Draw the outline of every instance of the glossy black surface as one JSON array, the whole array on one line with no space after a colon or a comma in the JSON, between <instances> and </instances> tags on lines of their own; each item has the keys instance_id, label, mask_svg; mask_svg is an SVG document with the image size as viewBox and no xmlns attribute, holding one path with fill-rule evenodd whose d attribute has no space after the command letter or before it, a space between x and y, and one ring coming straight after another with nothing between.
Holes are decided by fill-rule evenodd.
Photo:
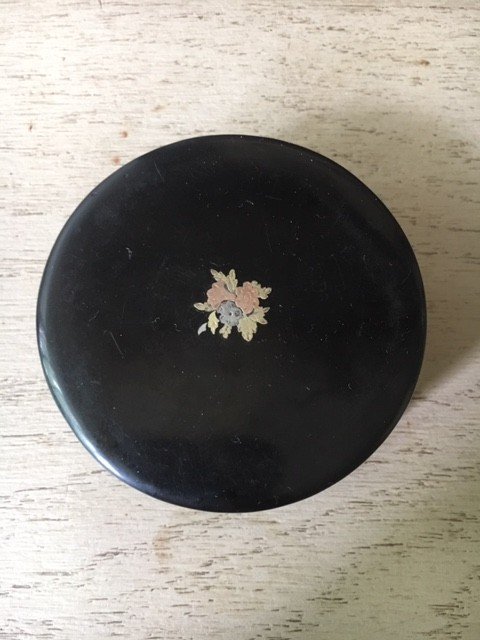
<instances>
[{"instance_id":1,"label":"glossy black surface","mask_svg":"<svg viewBox=\"0 0 480 640\"><path fill-rule=\"evenodd\" d=\"M179 505L217 511L247 511L274 507L310 496L342 478L370 455L396 425L411 395L421 366L425 335L425 306L421 278L411 247L390 212L364 185L334 162L305 149L270 139L233 136L216 136L183 141L148 153L115 172L84 200L62 230L46 266L38 302L38 335L43 366L55 400L78 437L100 462L123 480L148 494ZM268 321L248 343L236 331L226 340L209 332L196 334L203 317L194 307L211 285L210 269L236 270L239 280L257 280L270 288Z\"/></svg>"}]
</instances>

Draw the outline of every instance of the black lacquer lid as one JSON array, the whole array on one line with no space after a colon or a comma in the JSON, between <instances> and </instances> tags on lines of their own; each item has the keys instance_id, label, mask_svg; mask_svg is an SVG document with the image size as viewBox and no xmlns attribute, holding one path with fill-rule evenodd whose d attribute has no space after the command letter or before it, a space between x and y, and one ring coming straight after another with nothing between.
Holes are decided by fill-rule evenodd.
<instances>
[{"instance_id":1,"label":"black lacquer lid","mask_svg":"<svg viewBox=\"0 0 480 640\"><path fill-rule=\"evenodd\" d=\"M421 365L425 339L425 301L420 273L410 245L394 218L372 192L339 165L309 150L271 139L228 135L189 139L155 150L123 166L91 192L67 222L52 251L45 270L38 301L38 336L42 361L50 389L69 424L88 450L120 479L153 496L179 505L214 511L249 511L276 507L310 496L342 478L367 458L393 429L410 399Z\"/></svg>"}]
</instances>

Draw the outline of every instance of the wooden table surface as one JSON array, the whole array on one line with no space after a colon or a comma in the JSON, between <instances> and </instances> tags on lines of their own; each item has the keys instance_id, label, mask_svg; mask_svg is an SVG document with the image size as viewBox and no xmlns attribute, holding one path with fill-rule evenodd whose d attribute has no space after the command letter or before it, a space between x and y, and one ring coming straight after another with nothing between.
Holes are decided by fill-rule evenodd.
<instances>
[{"instance_id":1,"label":"wooden table surface","mask_svg":"<svg viewBox=\"0 0 480 640\"><path fill-rule=\"evenodd\" d=\"M0 176L1 373L0 484L0 639L230 639L283 638L379 640L387 639L480 639L480 423L479 419L480 241L480 6L477 0L373 2L245 0L204 1L104 0L1 1L0 8L1 133ZM429 330L426 360L413 401L393 434L363 466L330 490L290 507L255 514L219 515L187 510L158 502L128 487L103 470L81 446L53 404L41 371L35 343L35 302L43 266L57 234L78 202L114 168L153 148L186 137L219 132L262 134L306 145L338 161L361 178L385 201L405 230L418 256L428 295Z\"/></svg>"}]
</instances>

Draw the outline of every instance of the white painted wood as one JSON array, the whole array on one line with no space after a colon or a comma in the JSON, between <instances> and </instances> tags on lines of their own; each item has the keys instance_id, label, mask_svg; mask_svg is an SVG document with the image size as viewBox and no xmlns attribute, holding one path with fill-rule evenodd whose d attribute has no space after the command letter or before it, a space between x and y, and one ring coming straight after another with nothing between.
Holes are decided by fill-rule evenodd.
<instances>
[{"instance_id":1,"label":"white painted wood","mask_svg":"<svg viewBox=\"0 0 480 640\"><path fill-rule=\"evenodd\" d=\"M1 134L0 139L1 410L0 445L0 639L128 638L142 640L285 638L379 640L387 638L477 640L480 636L480 585L479 258L480 8L476 0L371 2L259 1L48 0L27 2L3 0L0 5ZM429 301L429 339L425 367L412 404L394 433L364 466L325 493L290 507L253 515L212 515L161 504L129 488L101 469L77 441L55 407L42 376L35 346L35 301L43 266L59 229L83 196L115 167L148 150L183 137L216 132L238 132L270 135L306 145L339 161L366 182L392 209L412 242L422 268Z\"/></svg>"}]
</instances>

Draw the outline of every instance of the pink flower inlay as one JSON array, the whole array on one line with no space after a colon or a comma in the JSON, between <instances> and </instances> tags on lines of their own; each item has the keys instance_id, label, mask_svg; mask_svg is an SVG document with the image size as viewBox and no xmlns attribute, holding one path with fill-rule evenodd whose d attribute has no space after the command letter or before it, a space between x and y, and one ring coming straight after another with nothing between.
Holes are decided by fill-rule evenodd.
<instances>
[{"instance_id":1,"label":"pink flower inlay","mask_svg":"<svg viewBox=\"0 0 480 640\"><path fill-rule=\"evenodd\" d=\"M236 298L234 297L235 304L247 315L251 313L254 309L259 307L258 289L250 282L244 282L242 286L236 288Z\"/></svg>"},{"instance_id":2,"label":"pink flower inlay","mask_svg":"<svg viewBox=\"0 0 480 640\"><path fill-rule=\"evenodd\" d=\"M229 292L224 283L220 282L215 282L212 286L207 292L207 300L209 304L213 307L216 311L221 304L221 303L225 301L235 301L236 295L230 292Z\"/></svg>"}]
</instances>

